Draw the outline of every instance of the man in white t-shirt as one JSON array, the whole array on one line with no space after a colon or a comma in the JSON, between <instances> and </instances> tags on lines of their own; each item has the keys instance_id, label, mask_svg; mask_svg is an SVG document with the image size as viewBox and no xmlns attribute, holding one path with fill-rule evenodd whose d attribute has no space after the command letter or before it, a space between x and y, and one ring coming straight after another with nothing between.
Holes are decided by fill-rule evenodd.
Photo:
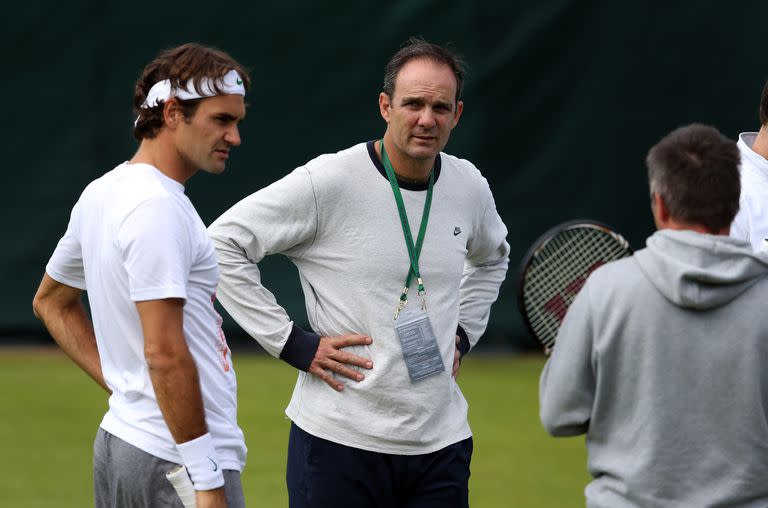
<instances>
[{"instance_id":1,"label":"man in white t-shirt","mask_svg":"<svg viewBox=\"0 0 768 508\"><path fill-rule=\"evenodd\" d=\"M230 149L240 144L238 125L245 115L244 96L251 80L240 64L223 52L192 43L161 52L144 70L135 87L134 106L138 114L133 133L140 143L136 155L88 185L73 208L67 230L51 257L34 300L34 310L64 352L111 395L94 444L94 486L96 507L153 506L181 506L181 500L164 475L179 465L185 465L193 486L198 507L244 506L240 474L247 454L242 432L237 424L236 381L228 347L213 304L219 273L214 250L203 223L184 192L184 183L199 170L217 174L224 171ZM81 296L86 290L93 320L86 316Z\"/></svg>"},{"instance_id":2,"label":"man in white t-shirt","mask_svg":"<svg viewBox=\"0 0 768 508\"><path fill-rule=\"evenodd\" d=\"M764 87L761 97L760 106L760 115L761 127L759 132L745 132L740 134L737 145L741 154L741 186L740 209L731 225L730 236L749 241L754 250L768 252L768 81Z\"/></svg>"}]
</instances>

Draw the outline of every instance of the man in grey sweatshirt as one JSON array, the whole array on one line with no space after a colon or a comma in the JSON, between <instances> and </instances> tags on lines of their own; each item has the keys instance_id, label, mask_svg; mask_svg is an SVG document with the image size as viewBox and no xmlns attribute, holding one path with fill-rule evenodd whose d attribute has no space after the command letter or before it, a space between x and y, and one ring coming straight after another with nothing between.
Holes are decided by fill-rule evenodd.
<instances>
[{"instance_id":1,"label":"man in grey sweatshirt","mask_svg":"<svg viewBox=\"0 0 768 508\"><path fill-rule=\"evenodd\" d=\"M628 258L607 264L593 273L569 309L540 380L541 421L552 436L587 435L588 468L594 480L585 489L587 507L767 507L768 499L768 258L754 253L747 242L728 237L729 226L739 207L739 153L736 145L711 127L693 125L675 130L650 150L647 160L653 214L658 231L647 240L647 247Z\"/></svg>"},{"instance_id":2,"label":"man in grey sweatshirt","mask_svg":"<svg viewBox=\"0 0 768 508\"><path fill-rule=\"evenodd\" d=\"M472 163L442 152L463 111L461 96L463 73L460 61L446 49L415 38L394 55L387 66L378 108L387 125L382 139L359 143L338 153L321 155L233 206L209 227L222 273L217 296L234 319L269 352L300 370L286 414L291 420L286 474L291 508L353 507L358 508L467 508L472 440L466 401L456 381L459 360L481 337L508 266L507 231L498 213L487 181ZM303 289L311 331L300 329L261 282L258 264L265 256L280 252L296 265Z\"/></svg>"}]
</instances>

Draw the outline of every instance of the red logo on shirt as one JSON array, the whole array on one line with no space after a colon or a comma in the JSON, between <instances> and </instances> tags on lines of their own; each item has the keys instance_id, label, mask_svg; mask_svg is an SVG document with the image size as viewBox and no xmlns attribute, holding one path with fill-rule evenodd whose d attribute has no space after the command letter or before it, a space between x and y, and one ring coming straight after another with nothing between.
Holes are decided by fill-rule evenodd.
<instances>
[{"instance_id":1,"label":"red logo on shirt","mask_svg":"<svg viewBox=\"0 0 768 508\"><path fill-rule=\"evenodd\" d=\"M222 368L227 373L230 369L230 363L228 357L229 350L222 327L223 322L223 318L214 310L216 316L218 333L219 342L216 347L221 355ZM211 297L212 306L216 299L216 293L214 292Z\"/></svg>"}]
</instances>

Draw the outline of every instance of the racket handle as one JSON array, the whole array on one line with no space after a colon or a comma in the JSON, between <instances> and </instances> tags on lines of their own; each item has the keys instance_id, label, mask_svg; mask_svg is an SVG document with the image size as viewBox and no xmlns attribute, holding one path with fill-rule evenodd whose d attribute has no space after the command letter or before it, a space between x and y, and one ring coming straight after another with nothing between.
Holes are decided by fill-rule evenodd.
<instances>
[{"instance_id":1,"label":"racket handle","mask_svg":"<svg viewBox=\"0 0 768 508\"><path fill-rule=\"evenodd\" d=\"M166 472L166 477L175 489L185 508L196 508L196 492L185 466L181 465L177 465L177 466L167 473Z\"/></svg>"}]
</instances>

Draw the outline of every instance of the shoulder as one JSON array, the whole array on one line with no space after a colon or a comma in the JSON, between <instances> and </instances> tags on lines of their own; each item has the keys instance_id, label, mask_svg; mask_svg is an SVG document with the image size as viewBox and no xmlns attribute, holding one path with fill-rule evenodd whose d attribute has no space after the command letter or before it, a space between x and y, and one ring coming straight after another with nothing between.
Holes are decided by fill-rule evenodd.
<instances>
[{"instance_id":1,"label":"shoulder","mask_svg":"<svg viewBox=\"0 0 768 508\"><path fill-rule=\"evenodd\" d=\"M322 171L325 172L340 172L349 167L353 167L370 160L369 154L366 143L360 143L346 149L333 153L328 153L322 154L307 162L303 167L311 174Z\"/></svg>"},{"instance_id":2,"label":"shoulder","mask_svg":"<svg viewBox=\"0 0 768 508\"><path fill-rule=\"evenodd\" d=\"M151 223L154 216L158 220L165 218L186 223L193 219L196 215L194 208L185 194L183 185L170 179L151 166L141 164L135 165L123 164L105 176L102 193L103 197L109 200L106 207L117 221L124 220L130 216L138 216Z\"/></svg>"},{"instance_id":3,"label":"shoulder","mask_svg":"<svg viewBox=\"0 0 768 508\"><path fill-rule=\"evenodd\" d=\"M126 173L125 169L126 163L122 163L90 182L84 189L81 195L81 201L83 198L88 199L97 198L103 194L108 193L110 189L115 187L115 184L120 182L125 177Z\"/></svg>"},{"instance_id":4,"label":"shoulder","mask_svg":"<svg viewBox=\"0 0 768 508\"><path fill-rule=\"evenodd\" d=\"M294 171L306 175L314 191L320 194L316 197L323 196L334 199L340 193L358 191L362 188L369 187L372 179L378 179L380 176L371 157L367 143L360 143L351 147L335 153L329 153L323 154L309 161Z\"/></svg>"},{"instance_id":5,"label":"shoulder","mask_svg":"<svg viewBox=\"0 0 768 508\"><path fill-rule=\"evenodd\" d=\"M605 326L610 316L621 315L622 310L637 304L636 299L646 296L643 276L633 255L626 258L609 262L594 270L587 278L583 286L578 292L566 315L566 320L570 317L569 321L581 320L588 316L600 316L601 327Z\"/></svg>"},{"instance_id":6,"label":"shoulder","mask_svg":"<svg viewBox=\"0 0 768 508\"><path fill-rule=\"evenodd\" d=\"M746 141L752 139L744 136L752 133L742 133L737 145L740 152L740 170L742 181L748 181L752 184L759 185L765 188L768 184L768 179L766 179L766 173L768 170L768 164L762 156L754 151ZM749 191L751 188L747 188L742 191Z\"/></svg>"},{"instance_id":7,"label":"shoulder","mask_svg":"<svg viewBox=\"0 0 768 508\"><path fill-rule=\"evenodd\" d=\"M139 206L150 206L157 203L164 203L180 206L184 203L179 200L179 196L185 198L181 184L175 183L178 187L175 192L157 176L163 176L157 170L145 165L132 165L123 163L88 184L79 198L78 206L92 214L106 214L113 218L128 215Z\"/></svg>"},{"instance_id":8,"label":"shoulder","mask_svg":"<svg viewBox=\"0 0 768 508\"><path fill-rule=\"evenodd\" d=\"M766 168L761 168L755 165L751 160L742 158L740 168L741 186L742 184L741 193L742 198L754 196L763 199L768 191L768 178L766 178Z\"/></svg>"},{"instance_id":9,"label":"shoulder","mask_svg":"<svg viewBox=\"0 0 768 508\"><path fill-rule=\"evenodd\" d=\"M123 163L91 182L82 193L90 197L97 197L127 201L141 201L150 197L164 196L171 197L175 194L184 195L183 185L168 178L155 168L145 164L133 164Z\"/></svg>"},{"instance_id":10,"label":"shoulder","mask_svg":"<svg viewBox=\"0 0 768 508\"><path fill-rule=\"evenodd\" d=\"M481 216L488 208L496 206L488 180L471 161L448 154L440 153L441 164L439 182L443 185L453 199L478 205L473 207Z\"/></svg>"},{"instance_id":11,"label":"shoulder","mask_svg":"<svg viewBox=\"0 0 768 508\"><path fill-rule=\"evenodd\" d=\"M440 179L444 177L453 184L461 186L466 190L472 190L484 193L490 193L490 188L487 180L476 166L468 160L441 152L440 156L441 160L441 170Z\"/></svg>"},{"instance_id":12,"label":"shoulder","mask_svg":"<svg viewBox=\"0 0 768 508\"><path fill-rule=\"evenodd\" d=\"M478 168L473 163L466 159L461 158L442 152L440 153L441 163L441 171L449 171L462 178L474 181L485 181L485 179Z\"/></svg>"},{"instance_id":13,"label":"shoulder","mask_svg":"<svg viewBox=\"0 0 768 508\"><path fill-rule=\"evenodd\" d=\"M602 264L592 272L589 279L594 279L596 282L604 285L613 284L617 285L621 283L621 277L630 276L635 273L640 274L640 270L637 264L636 258L632 255ZM642 252L644 249L637 252Z\"/></svg>"},{"instance_id":14,"label":"shoulder","mask_svg":"<svg viewBox=\"0 0 768 508\"><path fill-rule=\"evenodd\" d=\"M588 290L592 299L609 301L616 297L617 293L623 293L632 292L632 288L638 283L644 280L643 274L638 265L637 260L634 255L606 263L600 266L591 273L588 277L584 287Z\"/></svg>"}]
</instances>

